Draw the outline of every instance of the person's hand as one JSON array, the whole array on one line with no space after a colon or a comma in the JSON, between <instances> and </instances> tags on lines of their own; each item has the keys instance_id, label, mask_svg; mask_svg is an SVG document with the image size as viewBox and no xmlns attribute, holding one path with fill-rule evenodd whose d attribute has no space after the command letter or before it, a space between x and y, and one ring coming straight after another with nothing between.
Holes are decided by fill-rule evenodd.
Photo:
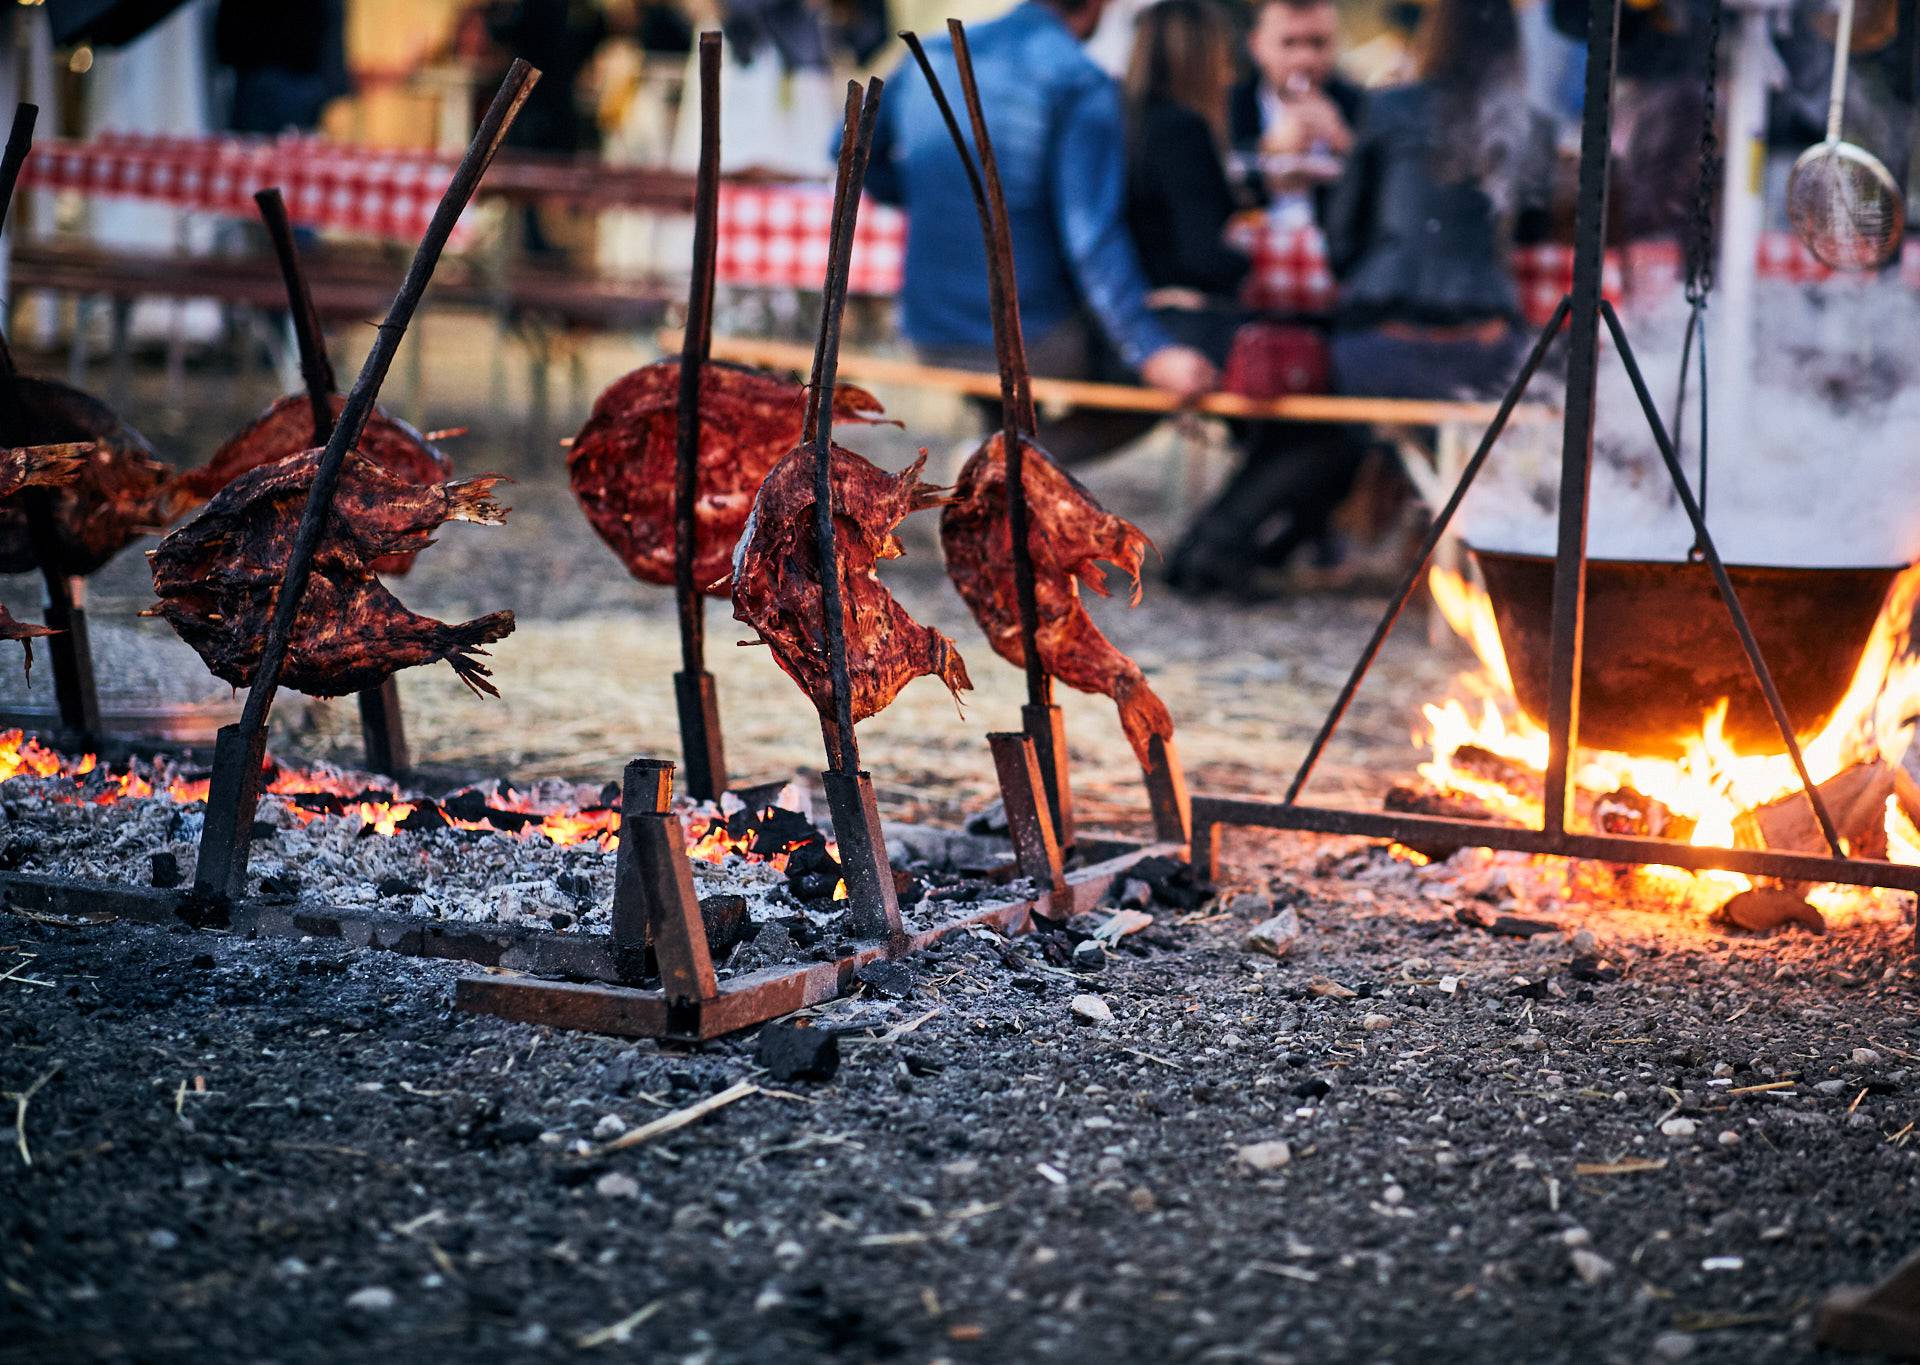
<instances>
[{"instance_id":1,"label":"person's hand","mask_svg":"<svg viewBox=\"0 0 1920 1365\"><path fill-rule=\"evenodd\" d=\"M1150 387L1185 400L1197 398L1211 392L1218 383L1218 374L1214 365L1199 351L1183 346L1168 346L1148 356L1140 368L1141 379Z\"/></svg>"}]
</instances>

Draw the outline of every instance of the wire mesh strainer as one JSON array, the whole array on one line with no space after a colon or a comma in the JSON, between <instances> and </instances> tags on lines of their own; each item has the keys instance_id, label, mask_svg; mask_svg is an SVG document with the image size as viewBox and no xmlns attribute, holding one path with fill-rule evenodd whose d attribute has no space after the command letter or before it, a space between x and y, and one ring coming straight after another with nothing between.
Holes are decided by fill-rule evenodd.
<instances>
[{"instance_id":1,"label":"wire mesh strainer","mask_svg":"<svg viewBox=\"0 0 1920 1365\"><path fill-rule=\"evenodd\" d=\"M1796 233L1820 262L1840 270L1872 270L1884 265L1897 251L1904 228L1905 208L1900 188L1884 165L1872 154L1843 138L1843 122L1855 0L1840 0L1826 139L1803 153L1793 167L1787 190L1788 216Z\"/></svg>"}]
</instances>

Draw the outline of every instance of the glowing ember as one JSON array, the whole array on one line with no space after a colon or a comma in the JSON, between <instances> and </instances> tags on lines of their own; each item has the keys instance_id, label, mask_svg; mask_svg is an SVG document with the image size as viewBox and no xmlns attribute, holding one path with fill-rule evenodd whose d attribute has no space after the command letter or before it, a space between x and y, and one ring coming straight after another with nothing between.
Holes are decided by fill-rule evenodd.
<instances>
[{"instance_id":1,"label":"glowing ember","mask_svg":"<svg viewBox=\"0 0 1920 1365\"><path fill-rule=\"evenodd\" d=\"M617 848L620 813L616 805L567 805L539 802L525 793L504 789L488 794L467 790L440 801L369 787L364 778L332 768L296 769L271 764L263 797L280 799L302 825L325 819L356 819L368 833L380 836L437 828L492 832L519 839L541 839L563 847L592 843L605 850ZM102 768L92 753L72 761L17 729L0 732L0 784L17 779L40 780L40 796L61 803L107 805L120 801L163 797L185 806L206 801L209 778L180 770L170 760L158 759L119 771ZM767 863L784 872L789 851L809 836L812 827L790 809L801 798L784 790L774 804L749 812L744 803L729 793L720 802L680 807L690 857L719 865L732 855Z\"/></svg>"},{"instance_id":2,"label":"glowing ember","mask_svg":"<svg viewBox=\"0 0 1920 1365\"><path fill-rule=\"evenodd\" d=\"M1436 568L1430 577L1434 598L1450 626L1475 649L1481 669L1460 679L1461 696L1423 707L1428 730L1415 739L1432 754L1418 771L1436 792L1472 798L1498 819L1539 826L1549 738L1517 705L1490 601L1483 591L1451 571ZM1673 834L1696 846L1734 846L1742 842L1741 822L1749 813L1801 790L1790 758L1784 753L1740 753L1723 733L1728 704L1724 697L1705 715L1677 761L1582 748L1575 767L1575 817L1605 829L1607 811L1656 801L1672 818ZM1920 709L1920 664L1911 647L1911 624L1920 595L1920 568L1898 578L1841 703L1822 731L1802 745L1813 781L1823 784L1856 764L1880 762L1898 765L1911 737L1911 719ZM1740 874L1653 868L1642 875L1670 886L1677 881L1714 904L1752 884ZM1920 864L1920 833L1896 797L1888 796L1883 820L1890 859ZM1825 901L1871 898L1874 893L1836 887L1821 894Z\"/></svg>"}]
</instances>

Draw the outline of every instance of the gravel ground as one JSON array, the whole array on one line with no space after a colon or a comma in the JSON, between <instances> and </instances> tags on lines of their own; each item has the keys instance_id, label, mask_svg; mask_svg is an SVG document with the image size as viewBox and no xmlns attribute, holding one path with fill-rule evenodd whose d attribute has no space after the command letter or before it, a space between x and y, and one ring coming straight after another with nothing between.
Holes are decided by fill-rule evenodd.
<instances>
[{"instance_id":1,"label":"gravel ground","mask_svg":"<svg viewBox=\"0 0 1920 1365\"><path fill-rule=\"evenodd\" d=\"M9 1089L48 1075L22 1121L32 1160L0 1163L1 1359L362 1359L414 1350L438 1359L560 1358L594 1350L673 1360L1791 1360L1811 1357L1808 1306L1832 1284L1876 1278L1911 1248L1920 1092L1920 1000L1910 916L1870 916L1827 938L1732 939L1689 922L1617 908L1523 940L1472 929L1388 858L1261 838L1237 851L1271 878L1221 913L1162 919L1091 974L1048 970L1034 941L973 938L914 958L911 999L843 1001L819 1011L814 1026L846 1030L836 1079L775 1086L756 1070L752 1038L685 1050L556 1033L453 1013L449 966L196 934L0 918L12 978L0 990ZM651 1143L603 1156L583 1148L745 1079L771 1087ZM1246 953L1238 941L1272 897L1299 914L1304 936L1283 960ZM1070 1002L1083 993L1105 1001L1111 1023L1079 1023Z\"/></svg>"},{"instance_id":2,"label":"gravel ground","mask_svg":"<svg viewBox=\"0 0 1920 1365\"><path fill-rule=\"evenodd\" d=\"M1552 886L1465 859L1425 870L1335 843L1240 833L1228 845L1236 881L1214 908L1160 916L1094 971L1070 972L1037 941L972 937L913 958L910 998L841 1000L812 1021L843 1035L834 1079L775 1083L758 1068L755 1036L686 1049L568 1035L453 1012L455 967L337 948L0 915L0 1087L17 1096L19 1143L0 1149L0 1360L498 1360L604 1355L668 1360L1779 1361L1811 1358L1810 1307L1833 1285L1878 1279L1914 1247L1920 1151L1920 994L1911 906L1899 901L1832 916L1828 936L1733 937L1649 888L1597 869ZM663 600L630 584L573 515L551 459L515 449L479 391L435 407L432 423L476 422L472 459L523 477L507 529L454 528L400 592L411 606L444 615L511 605L522 627L499 651L503 703L466 703L431 669L405 680L416 751L448 773L605 782L629 754L669 747L671 623ZM1319 595L1259 608L1193 607L1155 591L1142 611L1101 614L1167 693L1197 785L1268 789L1305 742L1374 617L1370 598ZM890 579L910 606L972 647L982 688L966 722L916 689L864 731L889 818L958 818L991 790L981 735L1018 705L1019 676L989 660L918 542ZM1459 660L1424 650L1410 628L1391 645L1319 790L1360 799L1410 768L1410 700L1436 695ZM760 777L819 760L807 715L764 657L714 642L735 766ZM1109 708L1097 700L1068 704L1080 804L1092 823L1139 822L1140 794ZM1158 457L1090 470L1096 492L1167 538ZM347 708L287 708L275 747L290 757L351 754ZM762 1088L671 1134L610 1154L599 1143L744 1081ZM96 613L122 621L145 600L131 553L96 583ZM1302 935L1278 960L1243 948L1254 922L1290 908ZM1474 907L1545 921L1531 938L1497 936L1458 917ZM206 445L206 432L154 421L176 455ZM271 395L212 384L236 417Z\"/></svg>"}]
</instances>

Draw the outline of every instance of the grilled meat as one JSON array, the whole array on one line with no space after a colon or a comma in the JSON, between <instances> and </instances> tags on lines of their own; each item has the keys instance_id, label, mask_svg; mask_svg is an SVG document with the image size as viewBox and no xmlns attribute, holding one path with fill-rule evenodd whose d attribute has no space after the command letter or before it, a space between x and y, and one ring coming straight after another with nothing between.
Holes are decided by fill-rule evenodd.
<instances>
[{"instance_id":1,"label":"grilled meat","mask_svg":"<svg viewBox=\"0 0 1920 1365\"><path fill-rule=\"evenodd\" d=\"M159 461L146 441L95 398L56 381L16 375L12 380L18 401L21 440L36 445L88 443L91 447L73 480L44 495L53 563L40 565L22 498L0 505L0 573L25 573L38 567L72 576L91 574L139 536L162 529L190 503L170 468Z\"/></svg>"},{"instance_id":2,"label":"grilled meat","mask_svg":"<svg viewBox=\"0 0 1920 1365\"><path fill-rule=\"evenodd\" d=\"M339 696L376 686L398 669L446 660L474 692L498 695L480 656L513 629L512 612L498 611L454 626L411 613L381 585L371 566L385 556L416 553L431 543L431 532L450 519L498 525L506 511L491 498L495 477L422 485L395 475L361 454L349 453L296 622L282 678L284 685L315 696ZM163 617L222 680L241 687L252 679L321 453L316 449L248 471L214 495L198 518L169 535L151 557L157 603L148 613Z\"/></svg>"},{"instance_id":3,"label":"grilled meat","mask_svg":"<svg viewBox=\"0 0 1920 1365\"><path fill-rule=\"evenodd\" d=\"M914 620L877 578L876 564L904 552L893 530L911 512L943 503L947 491L919 480L926 454L896 477L858 455L835 446L830 457L836 508L835 528L853 718L856 723L881 711L913 677L938 676L956 696L972 685L952 639ZM777 463L760 488L735 552L732 579L735 618L754 627L783 670L798 683L824 717L832 717L833 704L815 529L815 451L799 445Z\"/></svg>"},{"instance_id":4,"label":"grilled meat","mask_svg":"<svg viewBox=\"0 0 1920 1365\"><path fill-rule=\"evenodd\" d=\"M664 359L626 374L601 395L567 455L571 484L592 526L637 579L670 587L675 581L676 436L680 363ZM700 391L701 427L697 482L695 583L714 596L727 596L730 560L764 478L800 438L804 404L804 387L764 371L711 361L702 370ZM852 385L835 388L835 420L881 421L878 400Z\"/></svg>"},{"instance_id":5,"label":"grilled meat","mask_svg":"<svg viewBox=\"0 0 1920 1365\"><path fill-rule=\"evenodd\" d=\"M1100 633L1080 597L1081 585L1107 596L1102 560L1119 568L1132 578L1132 601L1139 601L1141 564L1150 542L1134 525L1102 509L1090 494L1030 441L1024 447L1023 469L1037 613L1036 647L1046 672L1077 690L1110 696L1117 704L1125 734L1143 765L1148 762L1151 738L1171 739L1174 727L1168 710L1148 685L1139 667ZM995 434L964 465L953 499L942 514L941 537L948 575L972 611L996 653L1017 666L1025 667L1006 498L1006 466L1003 437Z\"/></svg>"},{"instance_id":6,"label":"grilled meat","mask_svg":"<svg viewBox=\"0 0 1920 1365\"><path fill-rule=\"evenodd\" d=\"M222 444L205 466L180 475L179 486L197 502L211 497L246 471L302 453L316 445L311 403L305 393L294 393L278 398L266 411ZM453 477L453 465L447 456L412 426L391 416L376 406L370 414L355 449L388 472L417 485L435 485ZM382 575L404 574L412 567L412 554L385 555L372 566ZM343 394L331 394L332 410L336 419L346 403Z\"/></svg>"}]
</instances>

